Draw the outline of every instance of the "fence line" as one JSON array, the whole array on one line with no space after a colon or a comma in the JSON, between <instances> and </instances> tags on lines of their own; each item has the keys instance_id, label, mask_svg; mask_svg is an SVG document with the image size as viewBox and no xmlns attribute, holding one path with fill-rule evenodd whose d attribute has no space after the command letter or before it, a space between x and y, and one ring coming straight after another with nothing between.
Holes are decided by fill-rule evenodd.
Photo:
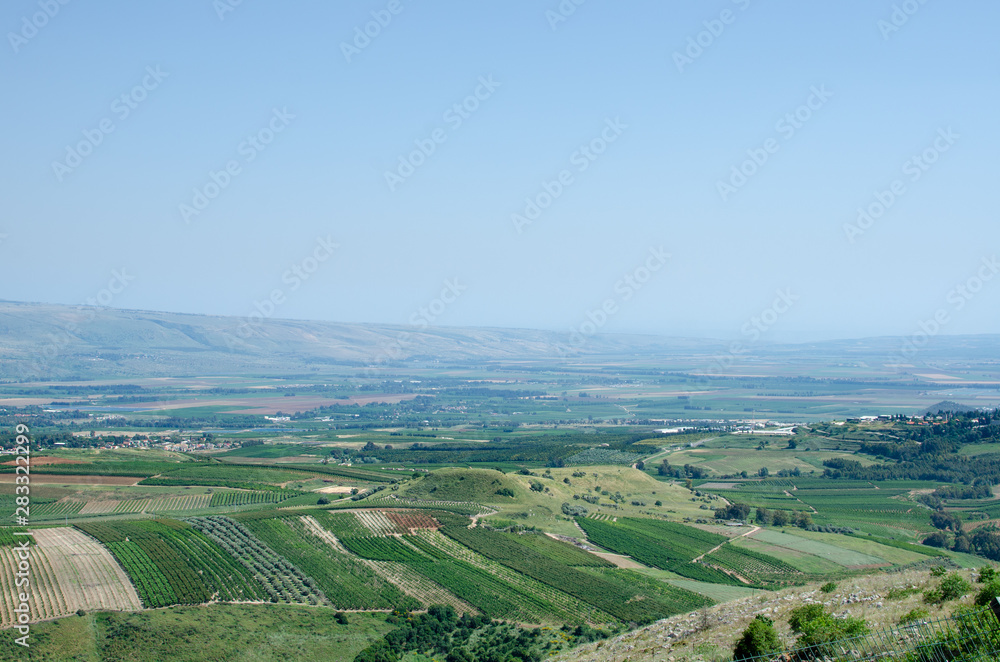
<instances>
[{"instance_id":1,"label":"fence line","mask_svg":"<svg viewBox=\"0 0 1000 662\"><path fill-rule=\"evenodd\" d=\"M1000 599L995 598L989 606L962 612L947 618L920 621L872 632L866 635L816 645L811 647L791 649L781 653L745 658L740 662L797 662L802 661L825 662L995 662L1000 659Z\"/></svg>"}]
</instances>

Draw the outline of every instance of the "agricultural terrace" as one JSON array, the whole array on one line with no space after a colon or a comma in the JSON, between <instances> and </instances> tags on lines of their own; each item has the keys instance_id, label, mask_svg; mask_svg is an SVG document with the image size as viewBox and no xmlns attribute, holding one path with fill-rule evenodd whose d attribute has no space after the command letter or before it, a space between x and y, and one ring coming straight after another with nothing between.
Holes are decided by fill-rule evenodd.
<instances>
[{"instance_id":1,"label":"agricultural terrace","mask_svg":"<svg viewBox=\"0 0 1000 662\"><path fill-rule=\"evenodd\" d=\"M92 538L73 528L52 528L34 530L34 545L31 552L31 620L36 621L63 617L81 610L131 611L141 609L140 599L128 578L108 550ZM17 562L12 546L0 544L0 588L6 596L16 595L18 591L14 585ZM14 625L13 600L0 600L0 628Z\"/></svg>"}]
</instances>

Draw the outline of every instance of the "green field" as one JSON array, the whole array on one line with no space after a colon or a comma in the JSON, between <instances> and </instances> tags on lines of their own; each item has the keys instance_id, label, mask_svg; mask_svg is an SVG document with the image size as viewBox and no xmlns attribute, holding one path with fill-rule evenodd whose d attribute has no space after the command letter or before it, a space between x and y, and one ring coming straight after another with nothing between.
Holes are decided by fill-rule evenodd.
<instances>
[{"instance_id":1,"label":"green field","mask_svg":"<svg viewBox=\"0 0 1000 662\"><path fill-rule=\"evenodd\" d=\"M348 625L339 625L334 618L334 610L327 608L307 608L288 605L213 605L206 607L174 607L135 614L103 613L69 617L57 621L33 625L31 629L31 660L54 662L100 662L112 660L130 660L136 662L203 662L207 660L244 660L248 662L263 662L267 660L326 660L330 662L351 662L358 653L395 627L386 623L384 614L350 614ZM0 659L23 660L23 648L13 643L14 631L0 632Z\"/></svg>"},{"instance_id":2,"label":"green field","mask_svg":"<svg viewBox=\"0 0 1000 662\"><path fill-rule=\"evenodd\" d=\"M170 520L136 522L118 522L113 525L94 523L78 524L79 528L106 545L129 575L145 607L159 607L177 604L197 604L206 602L214 597L222 601L249 601L262 600L265 595L264 588L247 569L216 543L186 523Z\"/></svg>"},{"instance_id":3,"label":"green field","mask_svg":"<svg viewBox=\"0 0 1000 662\"><path fill-rule=\"evenodd\" d=\"M782 450L776 439L770 449L762 450L739 448L715 448L682 450L665 456L671 465L691 464L708 469L718 475L733 475L745 472L751 476L756 476L761 468L767 468L771 474L776 474L780 471L798 469L802 474L822 473L822 462L834 458L846 458L869 464L875 462L870 458L849 453L794 450ZM719 444L723 440L715 440L712 444Z\"/></svg>"},{"instance_id":4,"label":"green field","mask_svg":"<svg viewBox=\"0 0 1000 662\"><path fill-rule=\"evenodd\" d=\"M821 541L778 531L768 529L764 529L753 535L754 539L779 547L812 555L844 567L882 566L890 564L887 560L881 557ZM883 546L872 545L872 549L890 549ZM838 536L837 542L851 539ZM853 542L848 544L854 546Z\"/></svg>"}]
</instances>

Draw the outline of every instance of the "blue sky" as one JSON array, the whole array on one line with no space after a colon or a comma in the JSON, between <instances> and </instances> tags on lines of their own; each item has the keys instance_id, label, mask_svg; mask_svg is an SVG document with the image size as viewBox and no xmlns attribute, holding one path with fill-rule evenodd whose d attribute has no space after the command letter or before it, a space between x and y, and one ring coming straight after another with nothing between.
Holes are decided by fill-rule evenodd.
<instances>
[{"instance_id":1,"label":"blue sky","mask_svg":"<svg viewBox=\"0 0 1000 662\"><path fill-rule=\"evenodd\" d=\"M998 252L995 192L998 95L997 3L982 1L702 2L512 1L240 2L200 0L101 3L10 0L0 10L4 130L0 135L0 299L78 304L90 299L116 307L244 316L263 308L265 316L342 321L543 328L564 331L632 332L780 341L910 334L943 309L948 316L939 333L994 333L1000 286L992 259ZM858 224L858 208L882 214Z\"/></svg>"}]
</instances>

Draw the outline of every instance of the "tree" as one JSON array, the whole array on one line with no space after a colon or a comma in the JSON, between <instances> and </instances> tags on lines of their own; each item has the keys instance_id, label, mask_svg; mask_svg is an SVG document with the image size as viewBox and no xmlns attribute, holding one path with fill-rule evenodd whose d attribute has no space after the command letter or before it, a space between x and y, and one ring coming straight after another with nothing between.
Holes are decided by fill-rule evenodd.
<instances>
[{"instance_id":1,"label":"tree","mask_svg":"<svg viewBox=\"0 0 1000 662\"><path fill-rule=\"evenodd\" d=\"M758 507L756 510L755 518L758 524L762 526L766 526L771 523L771 512L766 508L762 507Z\"/></svg>"},{"instance_id":2,"label":"tree","mask_svg":"<svg viewBox=\"0 0 1000 662\"><path fill-rule=\"evenodd\" d=\"M733 503L727 506L715 509L714 514L716 519L722 519L739 520L744 521L748 519L751 510L750 505L738 503Z\"/></svg>"},{"instance_id":3,"label":"tree","mask_svg":"<svg viewBox=\"0 0 1000 662\"><path fill-rule=\"evenodd\" d=\"M392 650L386 641L383 639L376 642L362 651L354 658L354 662L397 662L399 658Z\"/></svg>"},{"instance_id":4,"label":"tree","mask_svg":"<svg viewBox=\"0 0 1000 662\"><path fill-rule=\"evenodd\" d=\"M767 467L761 467L758 471L758 475L761 477L766 477L769 475L769 471Z\"/></svg>"},{"instance_id":5,"label":"tree","mask_svg":"<svg viewBox=\"0 0 1000 662\"><path fill-rule=\"evenodd\" d=\"M956 515L952 513L948 513L942 510L934 511L930 516L931 522L934 527L942 530L946 530L950 529L957 532L962 530L962 524L960 518Z\"/></svg>"},{"instance_id":6,"label":"tree","mask_svg":"<svg viewBox=\"0 0 1000 662\"><path fill-rule=\"evenodd\" d=\"M773 526L779 527L783 527L787 525L789 521L788 513L783 510L773 510L772 513L772 522Z\"/></svg>"},{"instance_id":7,"label":"tree","mask_svg":"<svg viewBox=\"0 0 1000 662\"><path fill-rule=\"evenodd\" d=\"M735 661L750 660L756 657L780 652L783 646L772 620L762 615L757 615L744 631L734 648L733 657Z\"/></svg>"},{"instance_id":8,"label":"tree","mask_svg":"<svg viewBox=\"0 0 1000 662\"><path fill-rule=\"evenodd\" d=\"M826 612L822 605L812 604L792 610L789 623L793 631L800 635L796 642L796 647L805 649L808 659L830 656L834 653L831 643L843 639L857 637L868 633L869 628L866 622L861 619L848 617L844 618L837 618Z\"/></svg>"},{"instance_id":9,"label":"tree","mask_svg":"<svg viewBox=\"0 0 1000 662\"><path fill-rule=\"evenodd\" d=\"M800 528L807 529L814 524L813 523L810 513L803 511L796 513L795 520L795 526Z\"/></svg>"}]
</instances>

